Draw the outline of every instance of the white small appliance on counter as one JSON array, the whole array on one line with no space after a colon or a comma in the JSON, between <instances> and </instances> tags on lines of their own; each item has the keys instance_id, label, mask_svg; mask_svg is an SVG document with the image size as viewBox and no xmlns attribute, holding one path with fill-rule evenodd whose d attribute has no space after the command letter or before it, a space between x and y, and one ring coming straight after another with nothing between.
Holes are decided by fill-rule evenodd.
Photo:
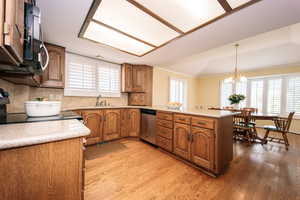
<instances>
[{"instance_id":1,"label":"white small appliance on counter","mask_svg":"<svg viewBox=\"0 0 300 200\"><path fill-rule=\"evenodd\" d=\"M61 108L61 102L59 101L26 101L25 104L25 110L26 114L30 117L41 117L54 116L60 114Z\"/></svg>"}]
</instances>

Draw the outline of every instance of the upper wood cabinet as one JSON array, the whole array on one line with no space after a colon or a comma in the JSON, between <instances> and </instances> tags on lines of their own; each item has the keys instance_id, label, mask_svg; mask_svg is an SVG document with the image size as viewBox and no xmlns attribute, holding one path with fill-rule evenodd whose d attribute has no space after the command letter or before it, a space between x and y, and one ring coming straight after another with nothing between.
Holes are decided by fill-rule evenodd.
<instances>
[{"instance_id":1,"label":"upper wood cabinet","mask_svg":"<svg viewBox=\"0 0 300 200\"><path fill-rule=\"evenodd\" d=\"M189 159L190 151L190 144L189 140L190 134L190 126L185 124L174 123L174 129L173 152L177 155L186 159Z\"/></svg>"},{"instance_id":2,"label":"upper wood cabinet","mask_svg":"<svg viewBox=\"0 0 300 200\"><path fill-rule=\"evenodd\" d=\"M63 47L58 46L50 44L46 44L46 47L49 53L49 62L48 66L43 73L41 77L41 87L62 88L64 88L64 82L65 78L64 74L65 72L65 48Z\"/></svg>"},{"instance_id":3,"label":"upper wood cabinet","mask_svg":"<svg viewBox=\"0 0 300 200\"><path fill-rule=\"evenodd\" d=\"M129 64L123 64L122 67L122 92L130 92L134 91L132 89L132 70L133 66Z\"/></svg>"},{"instance_id":4,"label":"upper wood cabinet","mask_svg":"<svg viewBox=\"0 0 300 200\"><path fill-rule=\"evenodd\" d=\"M120 135L121 111L120 109L109 109L104 111L104 117L103 136L103 140L106 141L116 139L120 137L122 135Z\"/></svg>"},{"instance_id":5,"label":"upper wood cabinet","mask_svg":"<svg viewBox=\"0 0 300 200\"><path fill-rule=\"evenodd\" d=\"M214 137L213 130L209 130L201 128L193 127L192 126L191 145L191 161L200 166L202 166L208 169L213 169L214 167L214 158L215 150L214 152L215 147L214 142L215 144L215 139Z\"/></svg>"},{"instance_id":6,"label":"upper wood cabinet","mask_svg":"<svg viewBox=\"0 0 300 200\"><path fill-rule=\"evenodd\" d=\"M129 105L147 105L151 106L152 104L152 93L153 71L153 67L144 65L139 65L123 64L122 67L122 92L126 92L129 93Z\"/></svg>"},{"instance_id":7,"label":"upper wood cabinet","mask_svg":"<svg viewBox=\"0 0 300 200\"><path fill-rule=\"evenodd\" d=\"M24 0L1 0L0 3L0 62L3 64L15 65L19 65L23 60L23 54L24 32Z\"/></svg>"},{"instance_id":8,"label":"upper wood cabinet","mask_svg":"<svg viewBox=\"0 0 300 200\"><path fill-rule=\"evenodd\" d=\"M143 66L134 66L132 69L132 91L135 92L146 92L146 88L148 83L146 82L147 80L146 74L148 69Z\"/></svg>"},{"instance_id":9,"label":"upper wood cabinet","mask_svg":"<svg viewBox=\"0 0 300 200\"><path fill-rule=\"evenodd\" d=\"M102 133L103 127L104 118L103 115L103 110L85 110L80 112L83 118L84 122L85 125L90 129L91 133L86 137L87 141L87 145L98 143L103 141L103 131Z\"/></svg>"},{"instance_id":10,"label":"upper wood cabinet","mask_svg":"<svg viewBox=\"0 0 300 200\"><path fill-rule=\"evenodd\" d=\"M121 112L121 137L129 137L127 136L135 137L139 136L140 132L140 110L138 109L123 109Z\"/></svg>"}]
</instances>

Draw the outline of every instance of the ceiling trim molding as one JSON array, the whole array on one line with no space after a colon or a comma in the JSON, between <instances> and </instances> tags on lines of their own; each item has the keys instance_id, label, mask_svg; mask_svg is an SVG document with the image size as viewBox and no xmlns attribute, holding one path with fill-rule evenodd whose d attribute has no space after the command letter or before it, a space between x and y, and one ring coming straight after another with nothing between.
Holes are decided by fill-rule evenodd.
<instances>
[{"instance_id":1,"label":"ceiling trim molding","mask_svg":"<svg viewBox=\"0 0 300 200\"><path fill-rule=\"evenodd\" d=\"M156 48L154 47L158 47L156 45L149 43L143 40L131 35L124 32L120 30L106 24L94 19L91 20L91 21L96 23L100 25L113 30L126 36L136 40L143 43L147 45Z\"/></svg>"},{"instance_id":2,"label":"ceiling trim molding","mask_svg":"<svg viewBox=\"0 0 300 200\"><path fill-rule=\"evenodd\" d=\"M192 75L181 72L171 70L161 67L153 67L159 69L160 70L176 74L192 78L196 78L199 76L193 75Z\"/></svg>"},{"instance_id":3,"label":"ceiling trim molding","mask_svg":"<svg viewBox=\"0 0 300 200\"><path fill-rule=\"evenodd\" d=\"M218 1L226 12L231 12L233 10L230 5L227 1L228 0L218 0Z\"/></svg>"}]
</instances>

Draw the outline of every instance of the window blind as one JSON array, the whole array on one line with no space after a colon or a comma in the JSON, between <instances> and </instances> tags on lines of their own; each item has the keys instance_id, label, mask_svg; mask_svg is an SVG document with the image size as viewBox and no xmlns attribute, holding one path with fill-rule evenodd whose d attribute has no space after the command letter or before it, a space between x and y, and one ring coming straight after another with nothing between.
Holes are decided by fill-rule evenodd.
<instances>
[{"instance_id":1,"label":"window blind","mask_svg":"<svg viewBox=\"0 0 300 200\"><path fill-rule=\"evenodd\" d=\"M256 81L251 81L251 107L256 108L257 108L259 112L262 112L263 110L263 84L263 80L254 80Z\"/></svg>"},{"instance_id":2,"label":"window blind","mask_svg":"<svg viewBox=\"0 0 300 200\"><path fill-rule=\"evenodd\" d=\"M107 95L110 96L120 96L120 66L118 65L107 63L101 63L98 68L98 84L99 92L105 96Z\"/></svg>"},{"instance_id":3,"label":"window blind","mask_svg":"<svg viewBox=\"0 0 300 200\"><path fill-rule=\"evenodd\" d=\"M64 92L65 96L96 96L101 95L107 97L120 97L120 65L106 62L85 57L72 54L67 54L66 56L67 60L66 65L66 84Z\"/></svg>"},{"instance_id":4,"label":"window blind","mask_svg":"<svg viewBox=\"0 0 300 200\"><path fill-rule=\"evenodd\" d=\"M268 93L267 97L268 101L267 106L267 112L270 113L275 114L279 114L281 110L281 95L282 83L282 79L271 79L273 80L268 80Z\"/></svg>"},{"instance_id":5,"label":"window blind","mask_svg":"<svg viewBox=\"0 0 300 200\"><path fill-rule=\"evenodd\" d=\"M233 94L233 84L231 83L227 83L223 81L221 87L221 106L223 107L230 106L230 101L228 100L229 96Z\"/></svg>"},{"instance_id":6,"label":"window blind","mask_svg":"<svg viewBox=\"0 0 300 200\"><path fill-rule=\"evenodd\" d=\"M170 99L169 97L170 102L178 102L182 104L184 107L186 104L186 85L185 80L170 78Z\"/></svg>"},{"instance_id":7,"label":"window blind","mask_svg":"<svg viewBox=\"0 0 300 200\"><path fill-rule=\"evenodd\" d=\"M95 90L96 88L96 66L82 64L80 63L76 63L70 62L68 68L68 84L69 88L76 89L82 89Z\"/></svg>"},{"instance_id":8,"label":"window blind","mask_svg":"<svg viewBox=\"0 0 300 200\"><path fill-rule=\"evenodd\" d=\"M300 76L298 77L291 77L288 79L287 94L287 112L295 112L298 116L300 113Z\"/></svg>"}]
</instances>

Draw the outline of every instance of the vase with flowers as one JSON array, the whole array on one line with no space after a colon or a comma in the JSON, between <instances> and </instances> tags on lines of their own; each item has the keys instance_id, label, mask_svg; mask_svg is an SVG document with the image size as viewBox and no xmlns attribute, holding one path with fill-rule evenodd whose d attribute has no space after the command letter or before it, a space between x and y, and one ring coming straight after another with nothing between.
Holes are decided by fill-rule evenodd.
<instances>
[{"instance_id":1,"label":"vase with flowers","mask_svg":"<svg viewBox=\"0 0 300 200\"><path fill-rule=\"evenodd\" d=\"M245 100L246 97L244 95L240 94L233 94L229 96L228 100L229 100L231 105L233 105L235 109L239 109L239 105L241 101Z\"/></svg>"}]
</instances>

